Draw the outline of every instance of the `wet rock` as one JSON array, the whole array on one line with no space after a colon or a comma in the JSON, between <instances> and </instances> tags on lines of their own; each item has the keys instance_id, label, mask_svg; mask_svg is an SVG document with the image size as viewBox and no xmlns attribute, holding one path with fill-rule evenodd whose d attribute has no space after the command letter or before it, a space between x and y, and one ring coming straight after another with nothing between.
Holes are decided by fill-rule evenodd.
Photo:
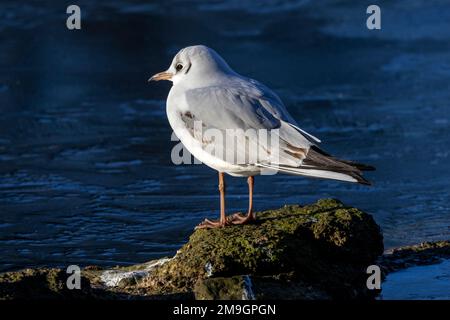
<instances>
[{"instance_id":1,"label":"wet rock","mask_svg":"<svg viewBox=\"0 0 450 320\"><path fill-rule=\"evenodd\" d=\"M118 267L118 268L101 272L100 279L103 284L109 287L120 287L124 288L138 285L140 281L149 275L151 271L169 261L171 259L165 258L160 259L152 261L142 264L129 267Z\"/></svg>"},{"instance_id":2,"label":"wet rock","mask_svg":"<svg viewBox=\"0 0 450 320\"><path fill-rule=\"evenodd\" d=\"M212 277L219 277L223 278L246 274L253 276L271 276L283 273L292 273L291 281L318 288L321 294L334 298L349 298L366 297L371 295L365 285L367 276L365 272L367 266L374 263L383 250L382 238L379 227L369 215L355 208L347 207L337 200L323 199L312 205L302 207L294 205L258 213L258 221L254 224L216 229L195 231L190 238L188 243L181 248L173 259L151 273L140 285L151 293L188 292L192 291L197 282Z\"/></svg>"},{"instance_id":3,"label":"wet rock","mask_svg":"<svg viewBox=\"0 0 450 320\"><path fill-rule=\"evenodd\" d=\"M252 287L251 279L247 274L242 276L221 277L199 280L194 287L195 298L199 300L253 300L255 299Z\"/></svg>"},{"instance_id":4,"label":"wet rock","mask_svg":"<svg viewBox=\"0 0 450 320\"><path fill-rule=\"evenodd\" d=\"M286 300L290 300L294 299L301 300L330 300L332 297L320 288L304 282L298 279L292 278L292 275L286 274L272 276L254 276L246 275L227 277L221 277L202 279L197 282L193 289L196 299L201 300L263 300L267 299Z\"/></svg>"},{"instance_id":5,"label":"wet rock","mask_svg":"<svg viewBox=\"0 0 450 320\"><path fill-rule=\"evenodd\" d=\"M388 273L415 266L433 264L441 262L444 259L450 259L450 241L438 241L434 242L424 242L420 244L392 249L385 253L379 260L379 264L383 266L385 273Z\"/></svg>"},{"instance_id":6,"label":"wet rock","mask_svg":"<svg viewBox=\"0 0 450 320\"><path fill-rule=\"evenodd\" d=\"M7 272L0 275L0 299L86 299L92 295L89 279L81 275L80 289L69 289L66 283L69 275L66 272L59 269L50 269L44 268L42 269L26 269L15 272Z\"/></svg>"},{"instance_id":7,"label":"wet rock","mask_svg":"<svg viewBox=\"0 0 450 320\"><path fill-rule=\"evenodd\" d=\"M130 267L118 267L106 270L92 266L83 269L82 274L89 282L87 293L96 298L119 299L203 299L344 299L371 298L375 295L366 288L366 269L368 265L374 264L383 251L383 241L380 229L371 216L355 208L346 206L337 200L323 199L314 204L305 206L293 205L257 213L258 220L253 224L215 229L203 229L194 231L188 241L172 259L161 259ZM0 297L5 298L16 298L14 290L28 290L29 295L47 294L47 296L70 295L59 283L55 289L40 278L38 282L13 282L9 285L4 275L0 279ZM38 274L43 270L34 270Z\"/></svg>"}]
</instances>

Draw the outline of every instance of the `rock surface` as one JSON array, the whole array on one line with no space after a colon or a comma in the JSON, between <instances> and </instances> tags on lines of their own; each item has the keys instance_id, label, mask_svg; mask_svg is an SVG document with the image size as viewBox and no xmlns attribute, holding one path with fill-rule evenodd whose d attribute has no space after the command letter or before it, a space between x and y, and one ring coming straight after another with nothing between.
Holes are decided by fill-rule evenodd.
<instances>
[{"instance_id":1,"label":"rock surface","mask_svg":"<svg viewBox=\"0 0 450 320\"><path fill-rule=\"evenodd\" d=\"M257 213L258 221L253 224L208 230L197 230L175 256L129 267L118 267L106 270L93 266L82 269L82 290L68 290L64 285L68 275L57 269L40 269L11 272L0 275L0 299L29 298L78 298L123 299L315 299L362 299L373 298L376 293L366 289L366 266L376 263L383 252L383 241L380 229L370 215L332 199L323 199L314 204L305 206L293 205Z\"/></svg>"},{"instance_id":2,"label":"rock surface","mask_svg":"<svg viewBox=\"0 0 450 320\"><path fill-rule=\"evenodd\" d=\"M44 268L42 269L26 269L19 271L0 274L0 299L84 299L92 297L94 293L91 289L89 278L82 276L80 280L80 286L81 290L69 290L66 283L68 275L63 271L59 269L50 269Z\"/></svg>"},{"instance_id":3,"label":"rock surface","mask_svg":"<svg viewBox=\"0 0 450 320\"><path fill-rule=\"evenodd\" d=\"M383 250L383 244L380 229L371 216L355 208L347 207L337 200L323 199L312 205L302 207L295 205L258 213L258 220L255 224L208 230L198 230L192 234L188 243L179 250L174 258L153 271L140 285L150 294L183 293L192 291L198 281L219 277L223 278L241 275L249 275L254 284L256 298L268 295L257 283L264 283L275 291L276 283L281 289L287 285L296 287L297 291L305 291L304 298L310 295L337 298L348 298L365 297L369 294L365 287L366 267L374 263ZM290 295L279 293L288 299Z\"/></svg>"},{"instance_id":4,"label":"rock surface","mask_svg":"<svg viewBox=\"0 0 450 320\"><path fill-rule=\"evenodd\" d=\"M407 246L390 250L383 255L379 260L379 264L383 266L385 273L388 273L415 266L434 264L441 262L444 259L450 259L450 241L437 241L435 242L424 242L417 245Z\"/></svg>"}]
</instances>

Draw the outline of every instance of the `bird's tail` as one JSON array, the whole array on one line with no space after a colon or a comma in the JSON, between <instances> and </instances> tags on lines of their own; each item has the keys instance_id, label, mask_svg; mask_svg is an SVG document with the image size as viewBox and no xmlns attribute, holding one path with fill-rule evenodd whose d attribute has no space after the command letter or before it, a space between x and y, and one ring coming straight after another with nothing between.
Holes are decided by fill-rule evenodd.
<instances>
[{"instance_id":1,"label":"bird's tail","mask_svg":"<svg viewBox=\"0 0 450 320\"><path fill-rule=\"evenodd\" d=\"M326 153L317 147L312 145L301 165L296 167L292 166L268 164L259 164L261 167L282 172L287 174L298 175L320 178L338 180L370 185L371 183L362 176L362 171L376 170L371 166L350 161L338 159Z\"/></svg>"}]
</instances>

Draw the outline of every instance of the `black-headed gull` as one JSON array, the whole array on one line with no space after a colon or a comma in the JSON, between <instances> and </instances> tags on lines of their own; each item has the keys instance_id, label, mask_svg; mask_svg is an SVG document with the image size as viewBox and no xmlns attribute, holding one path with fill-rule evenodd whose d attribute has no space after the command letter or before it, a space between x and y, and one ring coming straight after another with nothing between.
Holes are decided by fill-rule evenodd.
<instances>
[{"instance_id":1,"label":"black-headed gull","mask_svg":"<svg viewBox=\"0 0 450 320\"><path fill-rule=\"evenodd\" d=\"M254 176L274 171L289 174L369 184L362 176L362 170L372 170L373 167L335 158L318 148L319 139L301 129L295 120L290 116L279 97L267 87L257 81L240 75L231 69L227 63L214 50L202 45L186 47L178 52L167 70L154 75L148 80L171 80L173 84L168 96L166 109L169 122L176 135L191 154L203 163L219 172L220 209L220 219L216 221L205 219L197 228L211 228L251 222L256 218L253 211L253 192ZM225 190L224 173L236 176L248 177L249 195L249 207L247 215L235 214L227 217L225 213Z\"/></svg>"}]
</instances>

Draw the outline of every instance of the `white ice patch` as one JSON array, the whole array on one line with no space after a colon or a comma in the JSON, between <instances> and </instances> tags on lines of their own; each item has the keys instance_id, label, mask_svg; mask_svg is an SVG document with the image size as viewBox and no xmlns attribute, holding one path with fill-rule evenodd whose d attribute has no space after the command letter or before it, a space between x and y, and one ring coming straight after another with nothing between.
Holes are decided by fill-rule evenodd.
<instances>
[{"instance_id":1,"label":"white ice patch","mask_svg":"<svg viewBox=\"0 0 450 320\"><path fill-rule=\"evenodd\" d=\"M211 263L209 262L207 262L204 267L205 271L206 271L206 275L207 277L211 277L213 273L213 268Z\"/></svg>"},{"instance_id":2,"label":"white ice patch","mask_svg":"<svg viewBox=\"0 0 450 320\"><path fill-rule=\"evenodd\" d=\"M137 281L148 275L155 268L164 264L170 260L172 260L168 258L164 258L150 262L143 267L143 269L139 270L130 271L114 270L108 270L103 272L101 276L101 280L105 285L109 287L113 287L118 286L121 280L126 279L133 278Z\"/></svg>"}]
</instances>

